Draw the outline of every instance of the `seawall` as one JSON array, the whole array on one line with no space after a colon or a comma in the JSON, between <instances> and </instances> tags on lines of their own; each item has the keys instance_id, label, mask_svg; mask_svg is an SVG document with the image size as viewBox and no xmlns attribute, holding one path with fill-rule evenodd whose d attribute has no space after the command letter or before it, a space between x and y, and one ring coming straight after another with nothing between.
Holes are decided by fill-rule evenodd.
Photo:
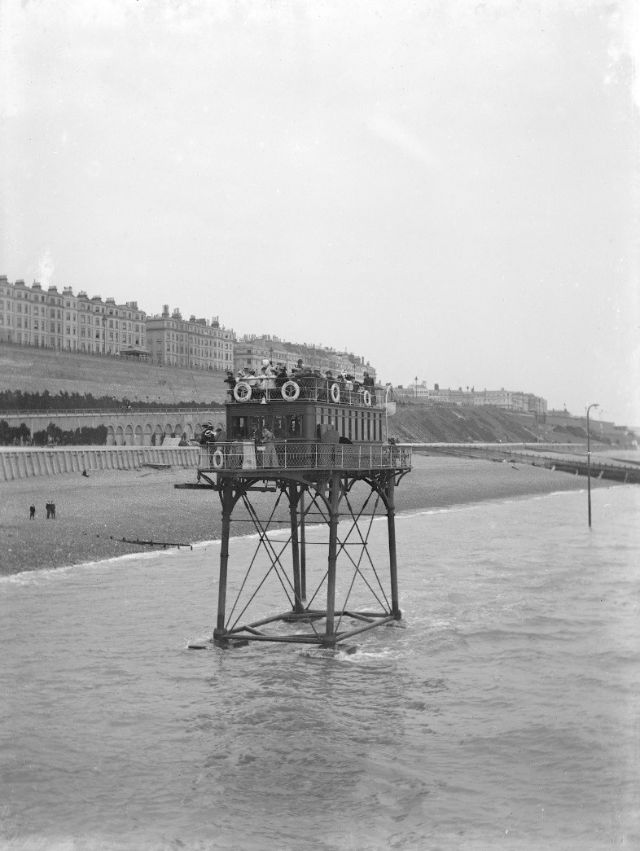
<instances>
[{"instance_id":1,"label":"seawall","mask_svg":"<svg viewBox=\"0 0 640 851\"><path fill-rule=\"evenodd\" d=\"M138 468L144 465L162 465L195 468L199 460L200 447L173 447L113 446L109 447L0 448L0 481L10 481L40 476L54 476L60 474L95 470L114 469L129 470Z\"/></svg>"}]
</instances>

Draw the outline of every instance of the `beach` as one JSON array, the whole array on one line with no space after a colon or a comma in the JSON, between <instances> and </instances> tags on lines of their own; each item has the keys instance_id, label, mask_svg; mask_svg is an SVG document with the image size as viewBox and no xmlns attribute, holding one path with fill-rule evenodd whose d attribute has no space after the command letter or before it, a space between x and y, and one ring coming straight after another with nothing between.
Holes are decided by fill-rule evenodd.
<instances>
[{"instance_id":1,"label":"beach","mask_svg":"<svg viewBox=\"0 0 640 851\"><path fill-rule=\"evenodd\" d=\"M195 481L197 472L176 467L169 470L140 469L123 471L109 470L92 472L88 478L76 473L8 482L1 484L0 523L3 545L0 555L0 575L45 568L54 568L154 549L146 545L122 542L122 538L190 545L199 541L219 538L221 524L220 505L217 493L203 490L176 489L173 485ZM409 512L488 500L502 500L566 490L577 490L586 488L585 478L525 465L415 454L412 471L404 477L396 491L396 511ZM45 504L51 500L56 504L56 520L46 520ZM257 494L252 498L255 504L268 505L274 495ZM232 529L235 535L253 531L251 527L241 525ZM29 505L36 506L36 519L29 520ZM592 481L593 488L602 484Z\"/></svg>"}]
</instances>

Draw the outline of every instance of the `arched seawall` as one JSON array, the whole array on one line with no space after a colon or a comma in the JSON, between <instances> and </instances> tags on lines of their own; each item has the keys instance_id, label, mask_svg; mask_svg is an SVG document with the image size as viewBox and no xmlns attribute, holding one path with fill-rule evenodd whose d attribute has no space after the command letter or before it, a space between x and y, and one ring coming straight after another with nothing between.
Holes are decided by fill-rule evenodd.
<instances>
[{"instance_id":1,"label":"arched seawall","mask_svg":"<svg viewBox=\"0 0 640 851\"><path fill-rule=\"evenodd\" d=\"M225 421L225 413L222 409L212 408L192 410L102 411L89 412L85 411L65 412L60 411L14 413L0 413L0 419L5 419L10 427L18 427L22 422L28 427L32 435L36 432L45 430L50 422L63 430L72 430L88 427L106 426L107 430L106 446L150 446L158 444L164 436L180 435L184 433L189 439L200 432L203 423L210 421ZM155 434L155 443L151 440Z\"/></svg>"}]
</instances>

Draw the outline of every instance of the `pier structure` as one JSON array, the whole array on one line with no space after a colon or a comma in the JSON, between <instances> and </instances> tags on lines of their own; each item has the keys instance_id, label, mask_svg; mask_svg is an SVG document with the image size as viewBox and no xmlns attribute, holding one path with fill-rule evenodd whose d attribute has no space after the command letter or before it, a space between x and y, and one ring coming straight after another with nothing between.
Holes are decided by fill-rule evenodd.
<instances>
[{"instance_id":1,"label":"pier structure","mask_svg":"<svg viewBox=\"0 0 640 851\"><path fill-rule=\"evenodd\" d=\"M253 641L294 643L334 649L357 634L402 620L399 606L394 491L411 466L411 449L388 442L384 433L384 393L372 386L356 388L348 382L301 373L280 384L272 378L236 384L226 408L226 436L202 447L196 487L212 489L219 495L222 517L217 610L213 644L226 649ZM254 534L243 542L232 534L232 525ZM239 565L233 551L241 546L246 555ZM386 541L381 547L380 532L386 532ZM253 547L253 555L246 557L247 547Z\"/></svg>"}]
</instances>

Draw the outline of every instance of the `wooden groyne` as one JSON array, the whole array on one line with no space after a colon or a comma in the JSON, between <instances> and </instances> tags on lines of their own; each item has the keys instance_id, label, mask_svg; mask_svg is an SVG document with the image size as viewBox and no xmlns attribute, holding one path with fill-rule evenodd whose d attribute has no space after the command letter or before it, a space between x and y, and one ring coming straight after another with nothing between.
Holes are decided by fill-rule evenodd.
<instances>
[{"instance_id":1,"label":"wooden groyne","mask_svg":"<svg viewBox=\"0 0 640 851\"><path fill-rule=\"evenodd\" d=\"M622 462L604 462L591 458L590 477L626 483L640 483L640 468ZM543 459L527 459L534 466L540 466L553 470L587 477L589 470L586 460L557 460L545 458Z\"/></svg>"},{"instance_id":2,"label":"wooden groyne","mask_svg":"<svg viewBox=\"0 0 640 851\"><path fill-rule=\"evenodd\" d=\"M68 473L78 473L102 470L130 470L148 466L160 468L174 466L189 468L196 467L199 461L200 451L199 446L173 447L111 446L113 447L90 447L0 448L0 481L9 481L40 476L53 476Z\"/></svg>"},{"instance_id":3,"label":"wooden groyne","mask_svg":"<svg viewBox=\"0 0 640 851\"><path fill-rule=\"evenodd\" d=\"M485 458L494 461L523 463L556 471L587 477L588 467L586 455L571 455L569 451L577 449L576 444L474 443L439 443L401 444L413 447L414 452L422 450L434 454L441 454L471 458ZM624 483L640 483L640 461L609 457L605 458L597 453L591 453L590 474L592 478L609 480Z\"/></svg>"}]
</instances>

